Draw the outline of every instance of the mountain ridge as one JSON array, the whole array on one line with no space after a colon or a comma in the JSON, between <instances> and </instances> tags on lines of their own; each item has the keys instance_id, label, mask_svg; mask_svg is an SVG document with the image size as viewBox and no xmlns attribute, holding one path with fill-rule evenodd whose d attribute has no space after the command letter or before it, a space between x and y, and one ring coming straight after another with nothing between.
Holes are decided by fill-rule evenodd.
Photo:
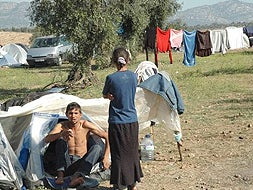
<instances>
[{"instance_id":1,"label":"mountain ridge","mask_svg":"<svg viewBox=\"0 0 253 190\"><path fill-rule=\"evenodd\" d=\"M28 2L0 2L0 28L4 29L9 28L15 28L30 27L30 20L28 16L28 9L30 5L30 3Z\"/></svg>"},{"instance_id":2,"label":"mountain ridge","mask_svg":"<svg viewBox=\"0 0 253 190\"><path fill-rule=\"evenodd\" d=\"M183 11L178 11L175 16L169 18L169 21L181 20L182 22L187 24L189 26L203 25L220 24L229 24L233 23L244 22L248 23L253 22L253 3L241 2L243 1L235 0L230 0L222 2L211 5L205 5L193 8L188 9Z\"/></svg>"}]
</instances>

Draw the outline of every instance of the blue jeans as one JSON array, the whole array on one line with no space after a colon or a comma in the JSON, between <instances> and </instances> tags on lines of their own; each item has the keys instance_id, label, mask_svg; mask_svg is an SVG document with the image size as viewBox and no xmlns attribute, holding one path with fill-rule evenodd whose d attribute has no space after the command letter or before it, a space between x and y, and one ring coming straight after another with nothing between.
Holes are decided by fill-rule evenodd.
<instances>
[{"instance_id":1,"label":"blue jeans","mask_svg":"<svg viewBox=\"0 0 253 190\"><path fill-rule=\"evenodd\" d=\"M82 157L80 157L76 155L69 155L68 152L68 146L67 142L62 139L58 139L56 142L55 151L57 156L56 159L56 165L57 171L63 171L65 172L65 176L73 175L75 173L79 173L83 175L89 175L92 168L96 163L100 162L103 158L105 148L104 144L100 138L95 140L91 137L88 141L88 150L86 154Z\"/></svg>"}]
</instances>

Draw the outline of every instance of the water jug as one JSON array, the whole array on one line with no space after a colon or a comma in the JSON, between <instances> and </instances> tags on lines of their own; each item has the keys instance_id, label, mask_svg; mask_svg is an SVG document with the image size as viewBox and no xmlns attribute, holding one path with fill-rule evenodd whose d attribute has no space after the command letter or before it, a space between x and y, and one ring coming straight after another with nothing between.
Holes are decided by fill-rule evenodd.
<instances>
[{"instance_id":1,"label":"water jug","mask_svg":"<svg viewBox=\"0 0 253 190\"><path fill-rule=\"evenodd\" d=\"M141 160L144 161L150 161L154 160L154 144L150 134L146 134L144 138L142 140L140 144L141 148Z\"/></svg>"}]
</instances>

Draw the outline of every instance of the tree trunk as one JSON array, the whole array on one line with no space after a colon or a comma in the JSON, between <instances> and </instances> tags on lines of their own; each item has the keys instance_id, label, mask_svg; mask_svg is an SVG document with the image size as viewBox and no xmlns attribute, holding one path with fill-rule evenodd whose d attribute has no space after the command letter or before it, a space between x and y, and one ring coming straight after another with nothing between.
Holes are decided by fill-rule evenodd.
<instances>
[{"instance_id":1,"label":"tree trunk","mask_svg":"<svg viewBox=\"0 0 253 190\"><path fill-rule=\"evenodd\" d=\"M85 66L83 65L79 64L75 64L77 65L74 65L70 72L66 81L67 84L73 88L74 87L76 87L85 88L94 84L97 84L98 80L98 79L92 71L91 68L90 64L85 65L86 66L83 69L82 66Z\"/></svg>"}]
</instances>

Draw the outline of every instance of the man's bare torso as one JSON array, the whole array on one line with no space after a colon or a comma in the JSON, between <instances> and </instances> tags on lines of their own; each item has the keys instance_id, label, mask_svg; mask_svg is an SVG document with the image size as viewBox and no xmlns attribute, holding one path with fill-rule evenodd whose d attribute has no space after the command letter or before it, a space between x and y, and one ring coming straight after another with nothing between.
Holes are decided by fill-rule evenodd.
<instances>
[{"instance_id":1,"label":"man's bare torso","mask_svg":"<svg viewBox=\"0 0 253 190\"><path fill-rule=\"evenodd\" d=\"M71 130L73 135L68 141L68 146L69 154L72 155L77 155L81 157L87 153L87 140L89 136L89 128L88 130L85 126L85 122L87 121L81 120L79 123L74 126L75 125L71 125L69 121L66 121L62 123L62 126L63 130Z\"/></svg>"}]
</instances>

